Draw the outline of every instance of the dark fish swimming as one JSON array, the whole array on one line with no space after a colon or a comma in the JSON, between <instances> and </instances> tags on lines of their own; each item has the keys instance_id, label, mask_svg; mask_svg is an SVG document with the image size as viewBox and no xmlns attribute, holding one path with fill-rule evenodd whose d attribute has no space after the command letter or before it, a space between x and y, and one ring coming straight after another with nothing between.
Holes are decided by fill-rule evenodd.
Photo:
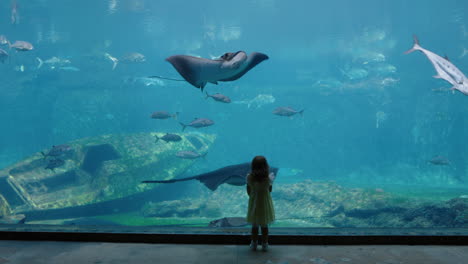
<instances>
[{"instance_id":1,"label":"dark fish swimming","mask_svg":"<svg viewBox=\"0 0 468 264\"><path fill-rule=\"evenodd\" d=\"M13 48L17 50L18 51L30 51L34 49L33 45L30 43L26 41L16 41L12 44L10 44L10 48Z\"/></svg>"},{"instance_id":2,"label":"dark fish swimming","mask_svg":"<svg viewBox=\"0 0 468 264\"><path fill-rule=\"evenodd\" d=\"M246 184L246 178L248 174L251 170L251 163L245 163L227 166L213 171L186 178L167 180L157 181L149 180L142 183L172 183L182 181L197 180L204 184L208 188L214 192L221 184L227 184L237 186L242 186ZM270 171L275 177L279 169L274 167L270 167Z\"/></svg>"},{"instance_id":3,"label":"dark fish swimming","mask_svg":"<svg viewBox=\"0 0 468 264\"><path fill-rule=\"evenodd\" d=\"M211 227L239 227L249 225L248 221L247 223L245 217L225 217L223 218L211 221L208 226Z\"/></svg>"},{"instance_id":4,"label":"dark fish swimming","mask_svg":"<svg viewBox=\"0 0 468 264\"><path fill-rule=\"evenodd\" d=\"M170 62L182 77L188 82L197 88L203 89L208 82L216 84L220 81L224 81L224 82L237 80L254 67L263 61L268 59L268 56L262 53L254 52L248 55L243 51L237 51L239 52L227 53L216 59L208 59L185 55L175 55L167 58L166 61Z\"/></svg>"},{"instance_id":5,"label":"dark fish swimming","mask_svg":"<svg viewBox=\"0 0 468 264\"><path fill-rule=\"evenodd\" d=\"M176 153L176 156L183 159L197 159L201 157L205 157L207 154L207 152L203 154L198 153L193 151L180 151Z\"/></svg>"},{"instance_id":6,"label":"dark fish swimming","mask_svg":"<svg viewBox=\"0 0 468 264\"><path fill-rule=\"evenodd\" d=\"M188 126L196 128L200 128L210 126L214 124L214 121L211 120L206 118L195 118L193 121L188 124L184 124L180 122L179 122L182 126L182 131L184 131L187 126Z\"/></svg>"},{"instance_id":7,"label":"dark fish swimming","mask_svg":"<svg viewBox=\"0 0 468 264\"><path fill-rule=\"evenodd\" d=\"M226 103L231 103L231 99L228 97L222 94L218 93L210 95L206 92L206 99L211 97L212 98L216 101Z\"/></svg>"},{"instance_id":8,"label":"dark fish swimming","mask_svg":"<svg viewBox=\"0 0 468 264\"><path fill-rule=\"evenodd\" d=\"M1 49L0 50L0 62L3 63L5 62L9 55L8 54L5 50Z\"/></svg>"},{"instance_id":9,"label":"dark fish swimming","mask_svg":"<svg viewBox=\"0 0 468 264\"><path fill-rule=\"evenodd\" d=\"M57 158L55 159L50 159L48 162L47 167L46 165L45 169L49 169L53 171L56 168L63 166L65 163L65 161L61 159Z\"/></svg>"},{"instance_id":10,"label":"dark fish swimming","mask_svg":"<svg viewBox=\"0 0 468 264\"><path fill-rule=\"evenodd\" d=\"M49 157L57 157L62 155L72 150L72 149L69 145L65 144L60 144L62 145L54 145L47 153L41 152L44 157L44 158Z\"/></svg>"},{"instance_id":11,"label":"dark fish swimming","mask_svg":"<svg viewBox=\"0 0 468 264\"><path fill-rule=\"evenodd\" d=\"M165 135L161 137L155 136L156 137L156 141L157 143L160 139L166 142L177 142L182 140L182 139L179 135L175 134L167 133Z\"/></svg>"},{"instance_id":12,"label":"dark fish swimming","mask_svg":"<svg viewBox=\"0 0 468 264\"><path fill-rule=\"evenodd\" d=\"M442 165L442 166L446 165L450 165L450 161L445 157L439 155L434 157L427 162L429 162L434 165Z\"/></svg>"},{"instance_id":13,"label":"dark fish swimming","mask_svg":"<svg viewBox=\"0 0 468 264\"><path fill-rule=\"evenodd\" d=\"M274 109L273 114L281 116L292 116L299 113L301 115L302 115L304 110L298 111L297 111L290 107L276 107L278 108Z\"/></svg>"},{"instance_id":14,"label":"dark fish swimming","mask_svg":"<svg viewBox=\"0 0 468 264\"><path fill-rule=\"evenodd\" d=\"M165 111L156 111L151 114L151 118L156 119L165 119L172 118L177 119L179 112L177 112L173 114L171 114Z\"/></svg>"}]
</instances>

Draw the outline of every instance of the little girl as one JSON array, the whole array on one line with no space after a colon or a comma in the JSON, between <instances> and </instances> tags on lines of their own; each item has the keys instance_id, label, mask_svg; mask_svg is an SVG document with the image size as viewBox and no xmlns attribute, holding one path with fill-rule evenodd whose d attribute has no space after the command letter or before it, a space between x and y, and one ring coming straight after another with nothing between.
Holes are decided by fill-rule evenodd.
<instances>
[{"instance_id":1,"label":"little girl","mask_svg":"<svg viewBox=\"0 0 468 264\"><path fill-rule=\"evenodd\" d=\"M269 174L269 167L266 158L262 156L257 156L252 160L251 167L251 171L247 177L247 192L249 196L248 211L246 221L252 224L252 231L250 248L255 251L257 248L258 243L259 225L261 226L262 234L262 251L268 251L268 224L275 220L275 214L272 199L270 193L272 190L272 186L275 175L273 173Z\"/></svg>"}]
</instances>

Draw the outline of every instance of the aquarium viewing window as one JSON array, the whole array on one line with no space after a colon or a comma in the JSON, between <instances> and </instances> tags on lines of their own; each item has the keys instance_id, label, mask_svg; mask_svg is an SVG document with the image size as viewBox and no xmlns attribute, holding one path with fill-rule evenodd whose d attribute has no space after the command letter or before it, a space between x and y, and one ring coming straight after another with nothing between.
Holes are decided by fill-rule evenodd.
<instances>
[{"instance_id":1,"label":"aquarium viewing window","mask_svg":"<svg viewBox=\"0 0 468 264\"><path fill-rule=\"evenodd\" d=\"M5 239L200 243L248 243L251 223L246 222L249 197L245 184L253 158L260 154L268 159L275 219L269 226L273 244L466 244L468 231L468 149L464 144L468 129L468 16L468 5L455 0L439 1L356 1L334 0L318 4L311 1L239 0L234 6L228 1L191 1L111 0L102 1L13 0L0 3L0 165L0 238Z\"/></svg>"}]
</instances>

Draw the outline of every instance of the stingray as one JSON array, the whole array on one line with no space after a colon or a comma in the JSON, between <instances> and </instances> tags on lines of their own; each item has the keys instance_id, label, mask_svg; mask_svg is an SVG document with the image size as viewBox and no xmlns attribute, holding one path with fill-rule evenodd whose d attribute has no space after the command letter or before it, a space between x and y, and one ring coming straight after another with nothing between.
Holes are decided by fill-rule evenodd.
<instances>
[{"instance_id":1,"label":"stingray","mask_svg":"<svg viewBox=\"0 0 468 264\"><path fill-rule=\"evenodd\" d=\"M208 188L214 192L220 185L224 184L228 184L237 186L241 186L246 184L246 178L248 174L251 170L251 163L243 163L241 164L231 165L209 172L190 177L177 179L165 180L152 180L142 181L142 183L172 183L182 181L197 180L204 184ZM278 169L274 167L270 167L270 173L272 173L276 176Z\"/></svg>"},{"instance_id":2,"label":"stingray","mask_svg":"<svg viewBox=\"0 0 468 264\"><path fill-rule=\"evenodd\" d=\"M175 55L167 58L166 60L171 63L181 76L188 82L197 88L203 89L208 82L215 84L217 84L219 80L224 82L237 80L254 67L263 61L268 59L268 56L262 53L254 52L249 55L242 51L231 53L227 53L216 59L208 59L185 55Z\"/></svg>"}]
</instances>

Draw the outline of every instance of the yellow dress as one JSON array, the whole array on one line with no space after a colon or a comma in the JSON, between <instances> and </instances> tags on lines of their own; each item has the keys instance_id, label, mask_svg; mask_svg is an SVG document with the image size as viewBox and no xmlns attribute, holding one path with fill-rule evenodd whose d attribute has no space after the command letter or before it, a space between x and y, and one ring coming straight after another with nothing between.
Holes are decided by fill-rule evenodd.
<instances>
[{"instance_id":1,"label":"yellow dress","mask_svg":"<svg viewBox=\"0 0 468 264\"><path fill-rule=\"evenodd\" d=\"M262 225L267 225L275 220L275 215L273 203L269 189L273 182L273 178L270 176L269 178L259 182L253 180L250 174L247 177L247 183L251 191L249 197L248 210L247 214L246 221L253 224Z\"/></svg>"}]
</instances>

